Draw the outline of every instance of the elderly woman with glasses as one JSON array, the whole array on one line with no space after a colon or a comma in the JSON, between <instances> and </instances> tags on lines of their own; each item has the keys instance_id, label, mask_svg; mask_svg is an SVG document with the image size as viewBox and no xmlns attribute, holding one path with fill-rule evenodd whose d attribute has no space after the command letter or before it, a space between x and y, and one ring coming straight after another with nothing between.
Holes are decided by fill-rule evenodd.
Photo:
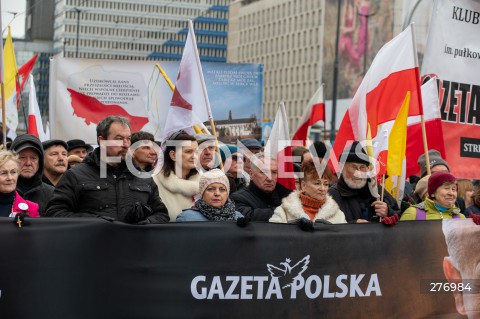
<instances>
[{"instance_id":1,"label":"elderly woman with glasses","mask_svg":"<svg viewBox=\"0 0 480 319\"><path fill-rule=\"evenodd\" d=\"M176 217L181 213L183 209L192 207L194 201L193 196L197 194L199 190L199 182L200 176L196 168L196 161L198 144L195 138L184 131L180 130L172 134L165 142L165 149L163 155L163 165L161 171L152 177L158 186L160 196L167 208L170 216L170 221L175 221Z\"/></svg>"},{"instance_id":2,"label":"elderly woman with glasses","mask_svg":"<svg viewBox=\"0 0 480 319\"><path fill-rule=\"evenodd\" d=\"M243 216L239 212L235 211L235 204L229 197L229 181L224 173L218 169L214 169L207 172L201 176L199 184L199 195L202 197L196 201L194 207L184 210L176 219L177 222L199 221L232 221Z\"/></svg>"},{"instance_id":3,"label":"elderly woman with glasses","mask_svg":"<svg viewBox=\"0 0 480 319\"><path fill-rule=\"evenodd\" d=\"M16 190L19 171L16 155L10 151L0 150L0 217L15 217L15 215L23 213L31 217L40 217L38 211L39 206L35 203L24 199L20 196Z\"/></svg>"}]
</instances>

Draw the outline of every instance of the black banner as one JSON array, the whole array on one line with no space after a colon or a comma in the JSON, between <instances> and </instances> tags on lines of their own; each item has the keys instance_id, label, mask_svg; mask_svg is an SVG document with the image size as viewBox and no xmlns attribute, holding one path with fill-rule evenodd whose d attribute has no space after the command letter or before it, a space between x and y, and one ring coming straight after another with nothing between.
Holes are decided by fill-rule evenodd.
<instances>
[{"instance_id":1,"label":"black banner","mask_svg":"<svg viewBox=\"0 0 480 319\"><path fill-rule=\"evenodd\" d=\"M285 318L388 318L461 317L456 310L453 293L432 290L432 283L444 281L443 260L448 254L441 221L402 222L391 228L381 224L317 225L314 232L304 232L295 225L251 223L242 229L233 223L173 223L162 225L135 226L94 219L32 219L29 226L18 228L10 219L0 218L0 318Z\"/></svg>"}]
</instances>

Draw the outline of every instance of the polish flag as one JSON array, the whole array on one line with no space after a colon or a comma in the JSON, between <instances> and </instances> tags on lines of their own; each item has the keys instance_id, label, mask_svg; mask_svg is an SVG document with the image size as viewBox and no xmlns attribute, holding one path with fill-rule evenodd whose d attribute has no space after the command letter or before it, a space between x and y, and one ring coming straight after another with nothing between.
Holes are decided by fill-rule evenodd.
<instances>
[{"instance_id":1,"label":"polish flag","mask_svg":"<svg viewBox=\"0 0 480 319\"><path fill-rule=\"evenodd\" d=\"M48 140L48 139L44 130L40 111L36 96L36 92L33 75L30 74L29 77L30 84L29 99L28 123L27 133L34 135L39 138L41 142Z\"/></svg>"},{"instance_id":2,"label":"polish flag","mask_svg":"<svg viewBox=\"0 0 480 319\"><path fill-rule=\"evenodd\" d=\"M126 117L129 119L132 131L135 132L140 131L148 122L148 117L138 116L134 116L127 112L123 106L115 104L104 104L99 100L94 97L81 93L67 87L67 91L70 93L71 99L71 105L73 109L73 114L84 120L87 125L100 123L103 118L110 115L117 115Z\"/></svg>"},{"instance_id":3,"label":"polish flag","mask_svg":"<svg viewBox=\"0 0 480 319\"><path fill-rule=\"evenodd\" d=\"M18 76L19 86L20 92L22 92L24 88L26 82L29 77L30 74L38 57L38 53L36 55L24 64L18 69Z\"/></svg>"},{"instance_id":4,"label":"polish flag","mask_svg":"<svg viewBox=\"0 0 480 319\"><path fill-rule=\"evenodd\" d=\"M268 140L266 144L264 152L277 160L278 172L278 177L277 182L290 190L295 190L295 180L292 157L291 145L291 141L289 137L288 119L286 113L285 107L283 102L281 102Z\"/></svg>"},{"instance_id":5,"label":"polish flag","mask_svg":"<svg viewBox=\"0 0 480 319\"><path fill-rule=\"evenodd\" d=\"M183 129L193 133L193 126L208 121L211 116L211 110L197 47L192 21L188 20L189 29L177 78L165 126L163 132L163 138L166 139L173 133L179 130Z\"/></svg>"},{"instance_id":6,"label":"polish flag","mask_svg":"<svg viewBox=\"0 0 480 319\"><path fill-rule=\"evenodd\" d=\"M413 27L410 26L382 47L377 54L354 97L351 104L342 121L334 145L334 151L338 158L343 150L353 141L366 141L368 123L371 128L371 135L374 140L374 152L376 157L384 150L388 149L388 141L389 133L384 131L378 131L380 124L394 121L398 114L408 92L410 92L409 116L415 116L423 113L422 107L419 72L416 47L414 41Z\"/></svg>"},{"instance_id":7,"label":"polish flag","mask_svg":"<svg viewBox=\"0 0 480 319\"><path fill-rule=\"evenodd\" d=\"M307 139L308 131L309 127L310 127L319 121L325 121L325 108L323 92L323 86L319 86L321 87L317 90L308 103L302 119L297 129L292 138L295 141L299 140L303 141L304 146Z\"/></svg>"}]
</instances>

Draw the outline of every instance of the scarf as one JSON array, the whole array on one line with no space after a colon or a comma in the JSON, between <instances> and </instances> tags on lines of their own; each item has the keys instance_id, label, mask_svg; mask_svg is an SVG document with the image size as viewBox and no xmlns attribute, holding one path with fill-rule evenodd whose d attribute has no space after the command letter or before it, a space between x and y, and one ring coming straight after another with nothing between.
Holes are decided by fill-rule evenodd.
<instances>
[{"instance_id":1,"label":"scarf","mask_svg":"<svg viewBox=\"0 0 480 319\"><path fill-rule=\"evenodd\" d=\"M211 206L206 203L201 199L198 199L195 204L196 208L210 221L220 221L235 220L235 205L232 200L228 199L224 206L217 208Z\"/></svg>"},{"instance_id":2,"label":"scarf","mask_svg":"<svg viewBox=\"0 0 480 319\"><path fill-rule=\"evenodd\" d=\"M299 196L303 208L310 218L310 220L313 220L316 214L320 208L324 205L326 201L326 196L324 200L318 200L311 197L303 193L300 193Z\"/></svg>"}]
</instances>

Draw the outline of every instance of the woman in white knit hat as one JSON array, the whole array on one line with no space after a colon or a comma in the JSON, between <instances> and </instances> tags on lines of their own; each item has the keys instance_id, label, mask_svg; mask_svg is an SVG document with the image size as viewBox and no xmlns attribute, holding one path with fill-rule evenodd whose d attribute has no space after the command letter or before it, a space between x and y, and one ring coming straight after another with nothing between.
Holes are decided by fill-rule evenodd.
<instances>
[{"instance_id":1,"label":"woman in white knit hat","mask_svg":"<svg viewBox=\"0 0 480 319\"><path fill-rule=\"evenodd\" d=\"M200 177L199 186L199 195L202 197L195 202L195 206L190 209L183 210L181 214L177 216L176 220L177 222L200 221L233 221L242 216L239 212L235 211L235 204L229 197L229 181L225 174L220 169L215 169L208 171Z\"/></svg>"}]
</instances>

